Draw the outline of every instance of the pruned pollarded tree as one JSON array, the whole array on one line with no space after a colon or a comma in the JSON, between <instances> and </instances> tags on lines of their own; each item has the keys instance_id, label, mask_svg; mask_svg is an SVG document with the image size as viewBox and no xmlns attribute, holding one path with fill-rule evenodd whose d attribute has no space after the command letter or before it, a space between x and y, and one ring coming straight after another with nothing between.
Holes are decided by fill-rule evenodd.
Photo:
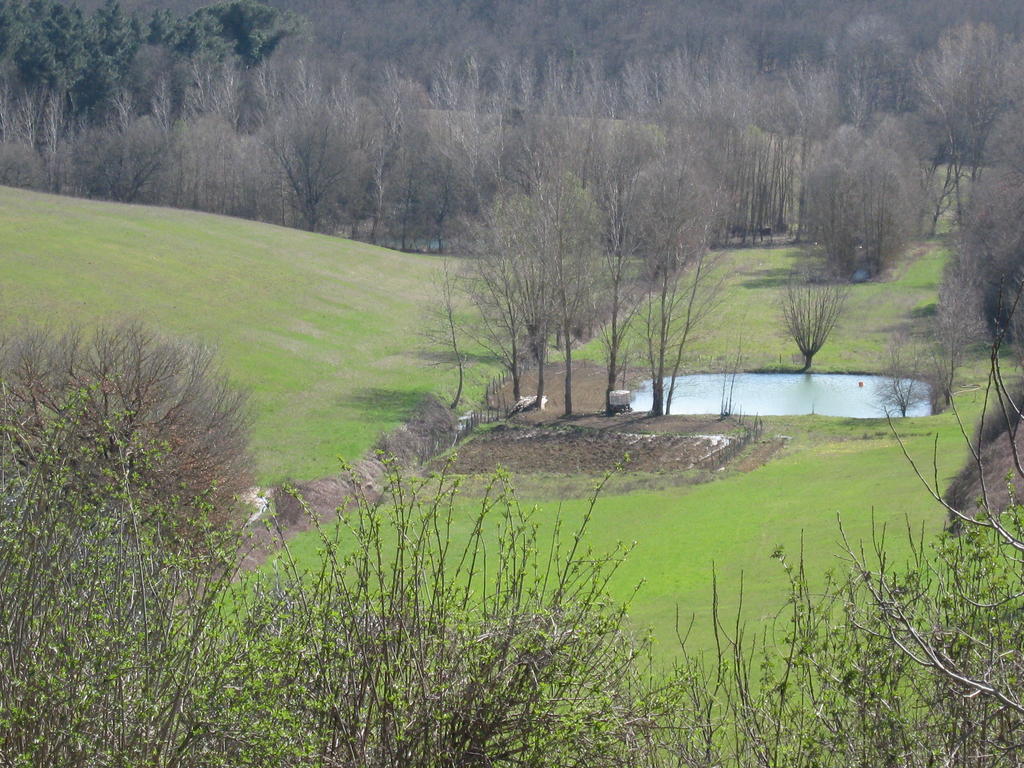
<instances>
[{"instance_id":1,"label":"pruned pollarded tree","mask_svg":"<svg viewBox=\"0 0 1024 768\"><path fill-rule=\"evenodd\" d=\"M836 283L814 283L799 275L792 275L780 297L780 308L784 330L796 343L803 357L803 372L811 367L813 358L826 342L842 314L849 291L846 286Z\"/></svg>"}]
</instances>

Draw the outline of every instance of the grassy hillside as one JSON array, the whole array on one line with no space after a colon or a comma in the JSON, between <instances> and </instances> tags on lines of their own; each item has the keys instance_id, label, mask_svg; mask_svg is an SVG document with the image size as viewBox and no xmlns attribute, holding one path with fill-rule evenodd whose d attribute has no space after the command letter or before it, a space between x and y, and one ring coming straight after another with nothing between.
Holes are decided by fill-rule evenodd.
<instances>
[{"instance_id":1,"label":"grassy hillside","mask_svg":"<svg viewBox=\"0 0 1024 768\"><path fill-rule=\"evenodd\" d=\"M254 391L254 444L262 480L323 475L335 468L337 455L353 458L368 447L380 430L401 422L425 392L443 389L446 373L427 364L417 332L438 260L244 221L177 211L80 201L0 188L0 324L42 319L57 325L138 316L169 332L197 337L219 346L231 377ZM840 563L838 515L855 541L869 537L873 524L889 526L888 542L897 559L907 550L905 527L931 534L943 527L943 513L928 499L883 421L805 417L768 418L765 433L791 437L782 456L749 473L727 472L711 483L635 491L637 478L612 483L597 509L587 541L596 551L607 551L620 541L636 541L636 549L616 579L615 588L623 598L644 581L631 613L638 627L653 627L662 653L671 654L675 616L696 616L694 642L708 644L711 568L719 573L723 609L735 610L741 575L745 586L745 614L754 621L771 620L785 596L785 574L770 554L780 546L793 556L802 548L813 579ZM720 314L693 346L692 367L712 366L714 357L732 356L742 327L745 368L792 365L793 344L779 333L775 298L800 252L781 248L727 252L727 275ZM899 328L922 328L934 302L945 254L936 243L915 250L889 281L852 287L847 311L834 337L815 360L815 369L869 371L881 369L888 337ZM911 450L928 463L938 436L940 477L956 471L965 453L954 418L948 414L901 423ZM531 482L528 503L537 505L542 528L559 511L567 524L580 520L586 505ZM292 551L307 561L316 557L316 539L300 535ZM970 419L977 409L976 393L966 393L959 399Z\"/></svg>"},{"instance_id":2,"label":"grassy hillside","mask_svg":"<svg viewBox=\"0 0 1024 768\"><path fill-rule=\"evenodd\" d=\"M799 369L801 365L796 345L781 329L779 300L791 271L806 262L806 252L795 247L733 249L718 254L718 268L723 278L715 314L698 328L683 368L719 370L721 364L731 363L739 349L742 369ZM935 240L914 246L885 280L851 285L845 310L828 342L813 360L815 372L878 372L884 367L889 340L898 330L913 333L924 331L934 310L947 252L942 242ZM601 361L603 352L598 342L591 342L578 356ZM636 361L643 344L637 333L632 341L631 359Z\"/></svg>"},{"instance_id":3,"label":"grassy hillside","mask_svg":"<svg viewBox=\"0 0 1024 768\"><path fill-rule=\"evenodd\" d=\"M370 446L379 432L401 422L426 392L442 390L446 373L425 361L418 332L439 260L253 222L175 210L101 203L0 188L0 325L43 321L58 326L134 317L172 334L183 334L217 346L232 380L252 390L254 411L253 442L261 481L321 476L337 468L337 455L353 460Z\"/></svg>"},{"instance_id":4,"label":"grassy hillside","mask_svg":"<svg viewBox=\"0 0 1024 768\"><path fill-rule=\"evenodd\" d=\"M886 529L887 552L899 563L909 552L908 528L917 536L938 534L945 522L945 512L931 500L884 424L845 424L825 438L812 432L826 416L772 420L770 427L792 435L796 445L782 457L754 471L695 486L620 496L611 494L599 502L589 541L596 551L605 551L620 540L637 544L615 581L623 597L638 583L645 582L633 603L631 616L638 627L652 627L662 653L670 654L675 641L674 628L677 608L684 623L694 616L693 641L698 648L711 644L711 573L717 573L723 613L730 618L739 606L741 583L744 595L744 616L756 624L772 620L784 602L787 578L781 565L770 556L779 547L793 563L802 551L812 582L820 584L827 569L844 567L839 520L853 543L870 542L874 530ZM906 427L908 448L930 477L933 440L939 439L939 476L947 480L967 457L955 420L946 415L917 420ZM577 499L562 504L550 500L538 502L549 511L557 508L572 520L582 515L583 503ZM971 414L977 411L971 394L961 403Z\"/></svg>"},{"instance_id":5,"label":"grassy hillside","mask_svg":"<svg viewBox=\"0 0 1024 768\"><path fill-rule=\"evenodd\" d=\"M673 655L677 609L683 622L696 618L691 639L696 647L708 647L713 640L710 621L712 572L718 573L722 610L727 617L737 611L742 580L745 618L761 626L773 620L785 601L787 576L772 554L780 547L792 562L802 551L812 583L821 583L827 569L844 567L839 519L852 543L866 541L885 528L887 549L896 562L909 553L908 530L929 537L942 530L946 514L929 496L910 466L885 420L803 416L766 418L765 435L790 437L781 456L749 473L727 471L710 483L666 488L655 476L644 491L642 475L613 479L597 506L586 541L597 552L609 552L619 541L637 545L613 583L618 597L627 598L639 582L645 582L632 604L631 616L638 628L652 627L662 659ZM887 342L896 330L923 331L936 296L946 254L937 242L913 250L888 281L852 286L847 310L833 338L815 359L815 370L876 372L884 366ZM738 327L743 329L744 368L784 366L792 368L795 346L779 332L776 298L792 265L802 256L796 249L733 250L725 254L727 274L719 314L697 341L689 366L714 365L713 357L734 355ZM896 422L907 446L928 477L938 476L942 485L963 463L967 453L954 413ZM565 487L585 487L585 482L560 482L554 466L551 475L524 480L526 503L536 506L542 531L558 513L569 526L581 520L588 503L583 499L563 499ZM973 423L980 407L981 392L970 388L957 398L965 422ZM315 537L304 535L293 541L293 553L309 562L317 558ZM984 374L984 356L979 354L965 373L966 382ZM585 351L597 360L595 344ZM467 520L474 501L466 498ZM935 446L939 466L931 468Z\"/></svg>"},{"instance_id":6,"label":"grassy hillside","mask_svg":"<svg viewBox=\"0 0 1024 768\"><path fill-rule=\"evenodd\" d=\"M692 616L694 623L690 639L694 648L709 648L713 641L711 619L712 575L717 574L722 614L731 619L740 607L741 586L743 617L755 627L769 624L783 607L787 592L787 575L772 553L781 548L792 563L803 554L811 584L822 584L827 570L845 568L841 528L855 547L863 543L871 551L873 536L884 534L887 553L893 563L902 563L910 553L909 534L927 539L939 533L946 523L945 511L931 499L884 421L805 416L768 418L769 433L791 436L791 447L779 458L749 473L728 473L713 482L651 491L634 490L635 478L612 479L597 505L584 543L598 553L611 552L619 543L635 546L612 583L616 597L627 600L637 585L643 583L631 604L630 617L639 631L653 630L659 657L668 661L676 651L675 621L678 614L684 629ZM949 413L900 423L899 429L908 451L928 479L937 475L944 486L968 455L953 414ZM521 503L534 509L542 543L558 515L565 530L573 530L586 514L588 500L546 494L530 488ZM305 533L293 539L289 548L298 561L312 566L319 558L317 534ZM958 398L962 415L970 422L979 414L981 393L975 390ZM465 513L455 539L467 535L479 501L466 497L461 503ZM938 464L933 470L933 450L937 447Z\"/></svg>"}]
</instances>

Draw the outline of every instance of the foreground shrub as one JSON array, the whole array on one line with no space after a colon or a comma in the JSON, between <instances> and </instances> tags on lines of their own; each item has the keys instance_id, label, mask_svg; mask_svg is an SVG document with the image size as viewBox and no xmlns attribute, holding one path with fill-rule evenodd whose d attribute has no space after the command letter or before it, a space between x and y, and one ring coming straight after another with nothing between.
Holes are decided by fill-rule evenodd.
<instances>
[{"instance_id":1,"label":"foreground shrub","mask_svg":"<svg viewBox=\"0 0 1024 768\"><path fill-rule=\"evenodd\" d=\"M98 502L125 482L149 501L177 508L179 519L187 528L193 519L215 510L223 522L230 517L235 497L250 484L245 399L217 369L213 352L206 347L164 339L138 324L102 327L88 336L75 329L59 334L32 328L0 338L0 431L7 441L6 464L30 468L54 455L64 461L79 483L93 483Z\"/></svg>"},{"instance_id":2,"label":"foreground shrub","mask_svg":"<svg viewBox=\"0 0 1024 768\"><path fill-rule=\"evenodd\" d=\"M218 537L207 531L200 554L181 556L166 538L171 517L165 508L140 505L128 482L107 484L104 498L98 499L93 483L82 483L73 461L57 452L65 443L64 426L53 425L38 445L37 459L30 468L0 475L0 724L0 764L61 766L197 764L187 759L204 748L206 700L230 672L219 607L231 570ZM3 441L3 453L9 457L11 440Z\"/></svg>"},{"instance_id":3,"label":"foreground shrub","mask_svg":"<svg viewBox=\"0 0 1024 768\"><path fill-rule=\"evenodd\" d=\"M534 523L502 484L474 514L459 509L455 486L445 478L413 481L391 474L384 503L357 505L336 529L321 531L321 566L303 573L285 551L272 568L235 580L238 547L211 528L193 555L168 546L165 523L173 512L156 504L143 508L128 483L101 500L54 448L66 438L52 423L35 465L4 477L0 523L0 702L0 763L22 765L354 765L377 766L638 764L657 751L660 701L641 665L646 653L625 628L623 607L608 598L606 586L619 557L596 557L582 545L582 532L538 542Z\"/></svg>"},{"instance_id":4,"label":"foreground shrub","mask_svg":"<svg viewBox=\"0 0 1024 768\"><path fill-rule=\"evenodd\" d=\"M566 535L555 520L541 522L497 479L482 502L460 503L457 482L445 476L419 480L388 472L381 502L356 501L333 527L318 528L319 555L312 571L304 571L286 548L260 571L238 577L239 541L212 525L195 528L201 547L175 546L176 508L161 503L125 469L141 460L115 442L102 495L89 465L62 451L76 422L54 418L41 433L30 466L10 460L21 448L6 434L0 444L0 765L30 766L552 766L778 766L815 768L877 765L986 767L1019 764L1024 709L1018 695L1024 637L1019 621L1024 582L1024 513L1017 507L960 514L961 530L916 546L908 568L888 562L882 537L868 551L848 544L848 563L816 590L800 566L775 553L791 580L787 608L756 632L719 612L713 588L715 647L682 656L675 669L653 672L649 645L634 639L623 604L610 597L609 583L624 553L594 554L585 545L587 521Z\"/></svg>"}]
</instances>

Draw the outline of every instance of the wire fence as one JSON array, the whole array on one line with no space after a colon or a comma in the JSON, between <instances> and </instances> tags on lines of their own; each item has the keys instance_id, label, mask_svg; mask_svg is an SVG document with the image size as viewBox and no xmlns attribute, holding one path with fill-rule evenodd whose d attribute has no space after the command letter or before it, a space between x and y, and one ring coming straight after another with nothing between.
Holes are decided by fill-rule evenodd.
<instances>
[{"instance_id":1,"label":"wire fence","mask_svg":"<svg viewBox=\"0 0 1024 768\"><path fill-rule=\"evenodd\" d=\"M695 463L697 468L713 470L725 466L741 453L751 444L760 441L763 434L763 421L759 416L745 417L741 414L736 419L741 428L739 435L735 436L729 435L729 442L720 449L711 453Z\"/></svg>"},{"instance_id":2,"label":"wire fence","mask_svg":"<svg viewBox=\"0 0 1024 768\"><path fill-rule=\"evenodd\" d=\"M451 449L474 432L480 426L507 420L514 404L506 394L507 385L509 376L507 372L490 381L485 387L484 406L469 411L459 418L457 430L449 445L443 447L438 452Z\"/></svg>"},{"instance_id":3,"label":"wire fence","mask_svg":"<svg viewBox=\"0 0 1024 768\"><path fill-rule=\"evenodd\" d=\"M501 375L491 380L487 385L484 400L486 407L495 409L503 413L507 416L511 411L515 404L507 394L508 384L510 377L507 371Z\"/></svg>"}]
</instances>

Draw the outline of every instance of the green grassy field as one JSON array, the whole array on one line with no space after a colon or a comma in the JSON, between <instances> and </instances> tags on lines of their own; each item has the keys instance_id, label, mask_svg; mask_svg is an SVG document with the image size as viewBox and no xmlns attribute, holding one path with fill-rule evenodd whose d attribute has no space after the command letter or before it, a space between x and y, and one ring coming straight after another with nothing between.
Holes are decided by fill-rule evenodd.
<instances>
[{"instance_id":1,"label":"green grassy field","mask_svg":"<svg viewBox=\"0 0 1024 768\"><path fill-rule=\"evenodd\" d=\"M338 455L354 460L371 445L379 433L402 422L426 393L443 391L452 374L431 365L422 351L423 305L433 290L431 282L440 264L436 258L403 254L359 243L236 219L175 210L111 204L0 188L0 324L9 327L25 322L45 322L57 327L136 317L163 331L215 344L233 381L251 390L254 420L252 434L259 480L269 484L285 478L308 479L336 471Z\"/></svg>"},{"instance_id":2,"label":"green grassy field","mask_svg":"<svg viewBox=\"0 0 1024 768\"><path fill-rule=\"evenodd\" d=\"M731 618L739 608L742 583L744 620L759 626L773 619L784 605L788 578L772 553L781 547L792 562L802 553L812 584L822 584L826 570L845 567L840 524L853 545L871 542L872 537L885 531L886 550L895 563L904 560L910 552L909 535L931 537L943 530L946 512L929 496L885 421L804 416L767 419L768 434L787 434L791 445L780 457L749 473L726 473L722 478L697 485L622 494L615 489L630 480L613 478L598 501L584 542L596 553L608 553L621 543L634 548L613 579L614 596L625 600L639 583L643 585L631 603L630 617L638 630L652 629L659 658L669 660L677 650L675 631L677 613L684 625L694 621L690 639L694 648L708 648L712 641L711 610L712 574L717 574L723 615ZM943 485L960 467L968 454L953 413L896 423L907 450L928 479L937 473ZM520 501L533 509L544 542L557 515L567 531L578 526L589 505L585 498L555 498L533 488ZM309 567L318 560L320 543L315 533L299 534L290 544L293 557ZM979 413L981 392L961 394L957 407L969 424ZM456 539L468 533L470 520L480 502L464 498L462 525L455 530Z\"/></svg>"},{"instance_id":3,"label":"green grassy field","mask_svg":"<svg viewBox=\"0 0 1024 768\"><path fill-rule=\"evenodd\" d=\"M724 277L715 313L697 329L684 361L685 367L695 370L716 370L740 352L742 369L800 369L796 344L782 332L778 302L791 270L806 261L806 253L795 247L730 249L719 254L718 268ZM935 240L914 246L885 280L851 285L845 311L827 344L814 358L813 370L824 372L877 372L883 367L889 338L899 330L912 334L925 329L937 299L937 292L948 253L941 241ZM594 360L602 359L601 345L592 341L578 356ZM630 342L636 351L643 347L638 337Z\"/></svg>"},{"instance_id":4,"label":"green grassy field","mask_svg":"<svg viewBox=\"0 0 1024 768\"><path fill-rule=\"evenodd\" d=\"M727 471L711 482L667 488L652 480L655 490L637 490L637 477L613 478L597 506L586 542L596 553L608 552L621 542L636 546L614 580L615 595L624 600L643 581L630 612L636 628L653 630L659 656L666 661L674 655L676 613L685 624L694 619L691 641L696 648L711 644L711 573L717 573L723 613L731 617L738 608L742 580L745 619L761 627L776 616L786 597L787 576L772 553L781 547L793 561L802 553L812 582L821 584L827 569L844 567L839 520L854 545L885 530L887 551L897 562L909 554L909 533L931 537L943 529L946 516L917 478L886 421L803 416L766 418L765 435L790 437L782 455L750 473ZM847 310L832 339L815 360L815 370L868 372L882 369L889 337L898 330L922 331L934 303L946 255L938 241L916 248L887 281L852 286ZM737 326L744 329L745 367L780 367L791 367L792 344L779 332L775 300L793 263L802 256L795 249L732 250L726 254L728 275L719 314L694 346L691 368L735 350ZM962 465L967 451L954 413L895 423L909 451L929 478L938 473L941 485ZM557 513L569 528L581 521L588 503L581 498L564 498L566 486L583 487L579 478L564 483L555 475L523 480L523 503L536 506L542 535ZM958 409L969 426L979 413L981 392L968 389L958 397ZM316 562L318 541L308 534L293 540L292 551L301 562ZM984 372L980 353L964 376L971 382ZM464 499L467 521L476 501ZM593 344L586 352L598 357Z\"/></svg>"},{"instance_id":5,"label":"green grassy field","mask_svg":"<svg viewBox=\"0 0 1024 768\"><path fill-rule=\"evenodd\" d=\"M826 569L844 567L840 522L853 543L869 541L875 531L886 529L887 550L898 562L909 553L908 530L929 536L942 530L946 513L928 496L884 423L848 425L848 434L816 440L808 434L793 438L797 445L783 456L754 471L687 488L601 499L588 542L599 552L623 539L637 545L615 580L619 595L626 595L636 583L645 582L633 603L631 617L638 627L652 627L661 652L672 652L677 608L684 622L694 616L693 643L706 648L711 642L711 576L717 572L723 614L729 618L737 610L742 579L746 619L759 624L776 616L786 595L786 575L770 554L781 547L794 562L802 552L812 583L821 583ZM948 478L964 461L967 452L953 418L941 416L918 420L899 429L913 430L905 439L908 449L931 476L934 440L939 437L939 477ZM800 435L794 427L813 430L819 417L802 417L799 424L771 420L769 427ZM561 504L562 514L577 518L583 509L580 500ZM977 412L970 395L963 404L966 411ZM871 430L867 438L859 436L865 428Z\"/></svg>"},{"instance_id":6,"label":"green grassy field","mask_svg":"<svg viewBox=\"0 0 1024 768\"><path fill-rule=\"evenodd\" d=\"M724 613L736 611L742 577L746 618L760 622L773 618L785 597L786 575L770 553L781 546L793 560L802 551L812 580L821 580L827 568L843 567L839 519L853 542L865 541L884 526L888 551L898 560L909 552L908 530L932 536L943 528L946 514L925 491L884 420L862 420L809 416L766 418L766 435L781 434L792 437L783 456L756 470L692 487L604 498L591 533L591 542L598 551L621 539L636 540L636 549L616 581L621 595L641 579L645 582L630 611L637 626L652 628L663 653L673 645L676 608L684 619L694 615L693 642L703 648L710 642L711 573L717 572ZM791 269L806 257L795 248L733 250L722 254L725 281L717 314L698 335L686 363L692 369L715 369L719 358L732 357L740 344L743 368L798 368L795 345L780 329L777 300ZM885 280L851 286L846 309L830 340L814 359L814 370L827 372L877 372L884 368L889 341L894 333L924 334L934 308L947 252L940 240L915 245ZM931 479L937 472L943 488L968 455L955 414L949 413L897 423L908 449ZM969 386L957 402L969 431L979 413L982 394ZM987 370L986 351L980 348L959 377L969 385L983 380ZM561 504L564 513L579 509L579 500Z\"/></svg>"},{"instance_id":7,"label":"green grassy field","mask_svg":"<svg viewBox=\"0 0 1024 768\"><path fill-rule=\"evenodd\" d=\"M262 482L327 475L337 467L336 457L354 458L368 447L380 431L401 422L425 393L444 390L450 374L429 365L418 331L438 260L246 221L178 211L84 201L0 188L0 325L43 320L56 326L135 316L167 332L195 337L218 346L230 376L253 391L255 452ZM636 476L613 480L598 505L586 542L597 552L608 551L621 541L637 543L613 585L623 599L643 580L630 612L637 628L652 627L663 659L672 656L675 616L695 616L693 642L708 645L712 568L718 573L724 612L736 610L741 577L744 583L746 618L759 623L773 618L784 601L786 578L771 553L781 546L794 558L802 548L812 580L841 563L838 518L855 542L885 525L890 552L898 559L907 553L906 528L930 535L942 529L944 515L921 487L884 422L807 416L766 419L766 435L789 435L787 449L768 464L747 474L729 471L698 485L648 484ZM717 359L734 355L742 328L743 368L793 368L794 345L779 332L776 298L791 267L803 257L795 248L731 250L723 254L725 281L720 310L691 347L690 369L713 368ZM887 281L852 286L846 314L814 364L821 371L878 371L884 364L886 344L895 330L923 330L934 304L945 255L940 241L915 247ZM959 468L965 450L954 417L945 414L901 423L910 450L929 466L937 438L940 478ZM535 505L542 532L558 512L569 527L581 520L586 502L565 496L557 476L541 482L524 482L524 504ZM317 541L307 534L293 540L292 550L304 564L316 560ZM969 422L976 416L978 392L966 392L958 399ZM963 378L978 382L985 362L980 354ZM598 347L592 343L581 356L598 359ZM465 515L479 501L465 498Z\"/></svg>"}]
</instances>

